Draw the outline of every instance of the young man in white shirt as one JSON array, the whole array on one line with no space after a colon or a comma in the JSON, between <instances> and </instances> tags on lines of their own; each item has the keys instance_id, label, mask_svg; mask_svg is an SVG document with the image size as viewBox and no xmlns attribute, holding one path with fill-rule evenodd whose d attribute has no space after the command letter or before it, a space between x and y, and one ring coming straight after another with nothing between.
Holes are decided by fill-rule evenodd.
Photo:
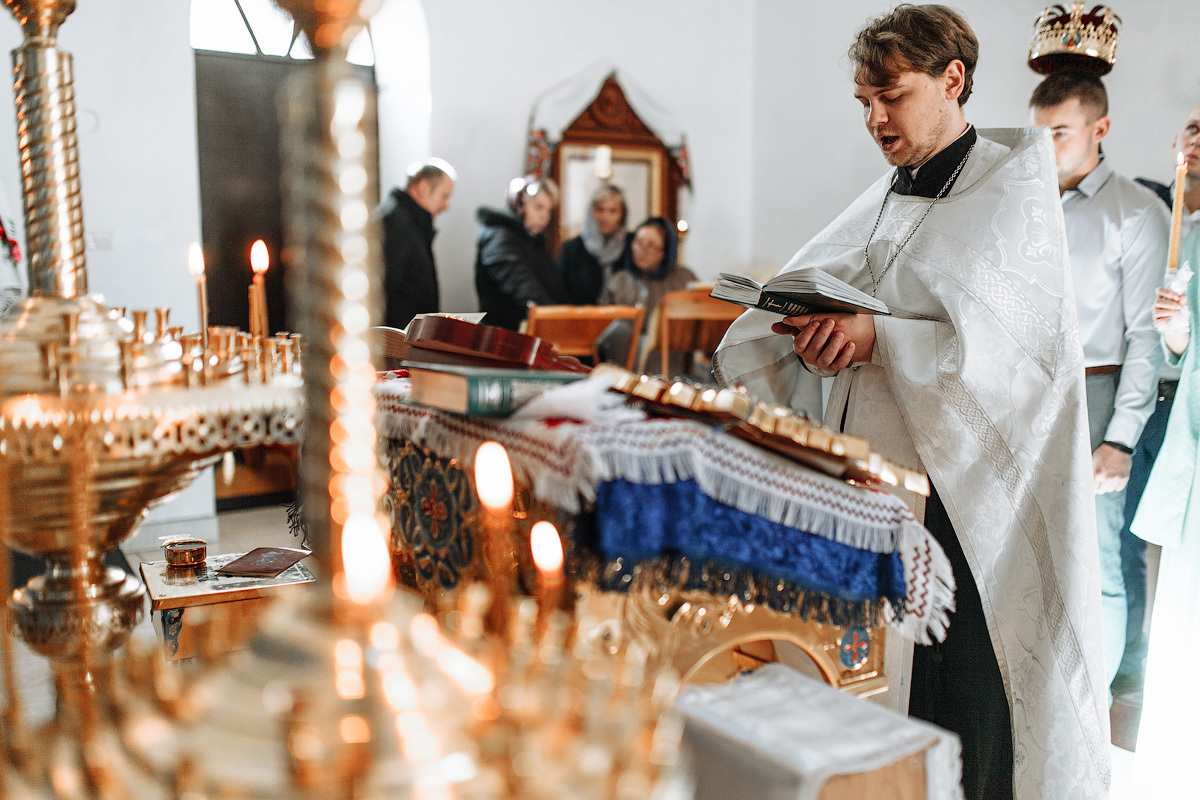
<instances>
[{"instance_id":1,"label":"young man in white shirt","mask_svg":"<svg viewBox=\"0 0 1200 800\"><path fill-rule=\"evenodd\" d=\"M1158 372L1162 362L1158 332L1153 328L1152 308L1166 261L1169 220L1163 205L1149 190L1114 172L1102 153L1101 142L1110 130L1107 91L1098 76L1084 72L1062 71L1051 74L1035 89L1030 101L1032 122L1052 132L1081 341L1083 346L1100 558L1106 682L1111 683L1121 662L1126 636L1127 604L1121 560L1120 532L1124 524L1125 489L1129 479L1132 454L1155 403Z\"/></svg>"}]
</instances>

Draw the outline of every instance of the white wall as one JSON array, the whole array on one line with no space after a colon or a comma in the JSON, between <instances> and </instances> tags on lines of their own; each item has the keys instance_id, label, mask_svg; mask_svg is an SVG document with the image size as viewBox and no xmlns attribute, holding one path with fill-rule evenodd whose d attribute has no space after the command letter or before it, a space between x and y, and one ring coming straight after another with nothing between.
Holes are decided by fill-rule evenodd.
<instances>
[{"instance_id":1,"label":"white wall","mask_svg":"<svg viewBox=\"0 0 1200 800\"><path fill-rule=\"evenodd\" d=\"M171 307L173 323L195 330L199 324L195 285L188 274L185 259L188 242L200 239L195 113L194 60L188 37L189 3L154 0L123 0L121 4L81 2L61 29L59 45L74 56L75 80L85 230L96 246L88 250L89 290L103 295L109 304L134 308ZM8 112L0 116L0 185L14 217L22 213L12 88L6 93ZM153 513L152 522L214 515L213 483L210 470L183 495ZM9 51L21 44L20 28L7 12L0 23L0 50Z\"/></svg>"},{"instance_id":2,"label":"white wall","mask_svg":"<svg viewBox=\"0 0 1200 800\"><path fill-rule=\"evenodd\" d=\"M754 45L753 199L752 262L756 270L770 275L887 167L862 125L859 104L854 100L846 51L855 31L868 19L895 5L877 0L820 4L757 0ZM1196 42L1200 40L1200 3L1190 0L1140 0L1117 7L1124 20L1115 68L1105 80L1110 96L1112 130L1104 148L1118 172L1168 180L1174 167L1169 142L1190 110L1200 104L1200 59L1196 55ZM981 41L974 93L965 108L968 119L981 127L1017 126L1028 124L1027 99L1040 78L1025 65L1034 22L1045 4L1039 0L1016 0L1006 3L961 0L950 4L962 11Z\"/></svg>"},{"instance_id":3,"label":"white wall","mask_svg":"<svg viewBox=\"0 0 1200 800\"><path fill-rule=\"evenodd\" d=\"M753 35L751 6L722 0L610 0L606 2L430 0L424 3L431 37L433 154L450 160L461 176L449 211L438 219L437 252L444 308L474 309L475 209L481 205L501 206L508 181L522 171L527 118L537 94L606 58L659 103L686 130L698 192L681 203L692 230L686 244L687 262L702 275L746 267L749 252L751 187L748 149L751 133L751 50Z\"/></svg>"},{"instance_id":4,"label":"white wall","mask_svg":"<svg viewBox=\"0 0 1200 800\"><path fill-rule=\"evenodd\" d=\"M388 0L371 21L372 37L375 47L375 67L378 96L380 142L379 146L381 195L385 196L395 186L404 186L406 181L405 169L408 164L431 155L431 113L430 38L422 0Z\"/></svg>"}]
</instances>

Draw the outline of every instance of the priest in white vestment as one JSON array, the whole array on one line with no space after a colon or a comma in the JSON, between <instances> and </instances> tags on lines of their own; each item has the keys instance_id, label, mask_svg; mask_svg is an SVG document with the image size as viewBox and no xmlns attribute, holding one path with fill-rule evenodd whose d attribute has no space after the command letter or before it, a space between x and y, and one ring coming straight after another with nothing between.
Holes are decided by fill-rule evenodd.
<instances>
[{"instance_id":1,"label":"priest in white vestment","mask_svg":"<svg viewBox=\"0 0 1200 800\"><path fill-rule=\"evenodd\" d=\"M718 379L774 402L791 403L805 370L836 375L826 416L828 426L865 437L890 460L927 471L935 492L929 502L909 497L954 564L958 605L943 643L915 648L911 712L956 732L963 741L965 795L969 798L1103 799L1110 784L1107 701L1102 658L1098 562L1083 370L1051 140L1045 130L974 131L963 115L979 47L963 18L941 6L902 6L860 30L850 54L869 132L895 170L888 172L794 256L784 270L816 266L887 303L893 316L828 315L785 318L750 310L731 327L713 361Z\"/></svg>"}]
</instances>

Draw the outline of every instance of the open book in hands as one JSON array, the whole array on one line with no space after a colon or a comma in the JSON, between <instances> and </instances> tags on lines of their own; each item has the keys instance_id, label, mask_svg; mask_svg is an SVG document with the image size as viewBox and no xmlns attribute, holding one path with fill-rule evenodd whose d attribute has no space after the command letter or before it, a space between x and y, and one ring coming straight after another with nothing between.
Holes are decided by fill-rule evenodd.
<instances>
[{"instance_id":1,"label":"open book in hands","mask_svg":"<svg viewBox=\"0 0 1200 800\"><path fill-rule=\"evenodd\" d=\"M886 305L880 301L819 269L809 267L782 273L762 284L747 277L722 273L710 294L714 298L787 316L824 312L829 313L862 313L886 315L891 314Z\"/></svg>"}]
</instances>

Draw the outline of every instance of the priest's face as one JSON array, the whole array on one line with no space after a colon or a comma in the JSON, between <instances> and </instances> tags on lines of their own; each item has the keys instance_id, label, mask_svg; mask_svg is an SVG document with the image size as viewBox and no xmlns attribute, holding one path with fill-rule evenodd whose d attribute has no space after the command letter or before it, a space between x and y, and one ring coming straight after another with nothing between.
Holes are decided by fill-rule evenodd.
<instances>
[{"instance_id":1,"label":"priest's face","mask_svg":"<svg viewBox=\"0 0 1200 800\"><path fill-rule=\"evenodd\" d=\"M1174 153L1178 158L1181 154L1186 164L1189 177L1195 179L1200 178L1200 105L1191 112L1186 121L1183 128L1176 136L1173 143Z\"/></svg>"},{"instance_id":2,"label":"priest's face","mask_svg":"<svg viewBox=\"0 0 1200 800\"><path fill-rule=\"evenodd\" d=\"M954 61L942 76L934 77L912 70L899 71L888 86L879 87L856 83L855 97L862 104L866 127L887 160L893 166L920 166L960 135L966 126L957 98L961 91L961 62ZM953 69L957 64L957 75Z\"/></svg>"}]
</instances>

